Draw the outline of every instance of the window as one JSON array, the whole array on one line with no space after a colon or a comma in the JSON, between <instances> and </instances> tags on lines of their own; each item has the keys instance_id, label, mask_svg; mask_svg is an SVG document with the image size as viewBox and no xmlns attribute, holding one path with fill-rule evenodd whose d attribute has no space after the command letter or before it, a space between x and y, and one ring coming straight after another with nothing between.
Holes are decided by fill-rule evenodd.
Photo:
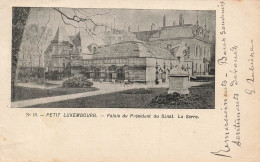
<instances>
[{"instance_id":1,"label":"window","mask_svg":"<svg viewBox=\"0 0 260 162\"><path fill-rule=\"evenodd\" d=\"M202 47L200 47L200 59L202 56Z\"/></svg>"},{"instance_id":2,"label":"window","mask_svg":"<svg viewBox=\"0 0 260 162\"><path fill-rule=\"evenodd\" d=\"M52 51L54 55L56 51L56 46L53 46L52 50L54 51Z\"/></svg>"},{"instance_id":3,"label":"window","mask_svg":"<svg viewBox=\"0 0 260 162\"><path fill-rule=\"evenodd\" d=\"M63 64L62 65L64 69L65 67L65 59L63 59Z\"/></svg>"},{"instance_id":4,"label":"window","mask_svg":"<svg viewBox=\"0 0 260 162\"><path fill-rule=\"evenodd\" d=\"M79 53L83 52L82 51L81 47L79 45Z\"/></svg>"},{"instance_id":5,"label":"window","mask_svg":"<svg viewBox=\"0 0 260 162\"><path fill-rule=\"evenodd\" d=\"M187 58L191 57L190 56L190 47L188 45L186 52Z\"/></svg>"},{"instance_id":6,"label":"window","mask_svg":"<svg viewBox=\"0 0 260 162\"><path fill-rule=\"evenodd\" d=\"M97 52L97 48L95 47L93 47L93 53L95 54Z\"/></svg>"},{"instance_id":7,"label":"window","mask_svg":"<svg viewBox=\"0 0 260 162\"><path fill-rule=\"evenodd\" d=\"M171 44L167 44L167 48L168 50L172 48L172 45Z\"/></svg>"},{"instance_id":8,"label":"window","mask_svg":"<svg viewBox=\"0 0 260 162\"><path fill-rule=\"evenodd\" d=\"M206 57L206 47L204 47L204 57Z\"/></svg>"},{"instance_id":9,"label":"window","mask_svg":"<svg viewBox=\"0 0 260 162\"><path fill-rule=\"evenodd\" d=\"M198 46L196 46L195 51L195 57L197 57L198 53Z\"/></svg>"}]
</instances>

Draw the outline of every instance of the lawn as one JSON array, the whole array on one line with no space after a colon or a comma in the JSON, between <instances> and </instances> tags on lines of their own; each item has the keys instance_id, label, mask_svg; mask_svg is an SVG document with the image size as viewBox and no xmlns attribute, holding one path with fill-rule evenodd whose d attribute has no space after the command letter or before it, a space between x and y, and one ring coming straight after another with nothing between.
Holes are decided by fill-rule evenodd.
<instances>
[{"instance_id":1,"label":"lawn","mask_svg":"<svg viewBox=\"0 0 260 162\"><path fill-rule=\"evenodd\" d=\"M94 87L88 88L71 88L61 87L50 89L46 89L30 88L18 86L16 86L15 89L15 97L11 99L12 103L14 101L18 101L23 100L32 99L44 97L58 96L61 95L72 94L85 92L94 91L98 90L99 89Z\"/></svg>"},{"instance_id":2,"label":"lawn","mask_svg":"<svg viewBox=\"0 0 260 162\"><path fill-rule=\"evenodd\" d=\"M152 88L145 91L140 91L140 89L127 90L125 91L112 93L88 97L81 98L70 100L39 105L31 106L33 107L44 108L42 107L50 108L48 107L59 108L173 108L173 107L166 105L155 107L151 104L152 99L159 95L167 92L169 88ZM215 94L214 89L214 83L193 87L190 88L191 93L195 95L199 98L203 99L203 103L200 103L205 105L201 108L214 108ZM176 108L182 109L181 108L193 109L191 108L200 108L198 107L192 107L195 105L192 103L184 105L180 105Z\"/></svg>"}]
</instances>

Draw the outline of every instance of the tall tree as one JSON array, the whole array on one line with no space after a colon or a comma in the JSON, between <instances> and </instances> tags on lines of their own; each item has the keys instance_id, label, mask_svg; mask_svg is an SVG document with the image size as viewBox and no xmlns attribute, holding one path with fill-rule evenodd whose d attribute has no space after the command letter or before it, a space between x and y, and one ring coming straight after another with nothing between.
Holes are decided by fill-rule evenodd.
<instances>
[{"instance_id":1,"label":"tall tree","mask_svg":"<svg viewBox=\"0 0 260 162\"><path fill-rule=\"evenodd\" d=\"M12 71L11 78L11 97L14 98L15 96L15 91L14 89L15 83L17 76L17 64L19 56L20 55L18 55L21 43L24 30L28 17L30 10L31 9L27 7L19 8L14 7L12 10L12 68L11 73Z\"/></svg>"}]
</instances>

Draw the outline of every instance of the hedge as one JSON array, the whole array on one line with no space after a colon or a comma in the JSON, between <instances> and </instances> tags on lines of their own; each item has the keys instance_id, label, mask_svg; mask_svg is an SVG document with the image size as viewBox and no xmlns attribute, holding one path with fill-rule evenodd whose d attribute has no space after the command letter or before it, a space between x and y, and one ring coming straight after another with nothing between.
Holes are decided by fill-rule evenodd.
<instances>
[{"instance_id":1,"label":"hedge","mask_svg":"<svg viewBox=\"0 0 260 162\"><path fill-rule=\"evenodd\" d=\"M83 76L77 76L70 78L64 81L63 83L63 87L67 87L82 88L87 88L92 86L93 84L93 82L89 81L87 77Z\"/></svg>"}]
</instances>

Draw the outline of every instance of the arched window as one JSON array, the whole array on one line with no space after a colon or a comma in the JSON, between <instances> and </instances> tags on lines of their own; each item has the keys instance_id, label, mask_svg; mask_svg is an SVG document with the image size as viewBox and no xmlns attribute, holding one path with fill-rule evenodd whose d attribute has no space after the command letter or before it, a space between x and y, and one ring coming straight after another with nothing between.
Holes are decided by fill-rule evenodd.
<instances>
[{"instance_id":1,"label":"arched window","mask_svg":"<svg viewBox=\"0 0 260 162\"><path fill-rule=\"evenodd\" d=\"M200 53L199 57L202 58L202 47L200 47Z\"/></svg>"},{"instance_id":2,"label":"arched window","mask_svg":"<svg viewBox=\"0 0 260 162\"><path fill-rule=\"evenodd\" d=\"M97 48L95 47L93 47L93 53L95 54L97 52Z\"/></svg>"},{"instance_id":3,"label":"arched window","mask_svg":"<svg viewBox=\"0 0 260 162\"><path fill-rule=\"evenodd\" d=\"M101 76L101 70L98 68L97 67L94 71L94 78L95 80L99 80Z\"/></svg>"},{"instance_id":4,"label":"arched window","mask_svg":"<svg viewBox=\"0 0 260 162\"><path fill-rule=\"evenodd\" d=\"M198 46L196 46L195 51L195 57L197 57L198 51Z\"/></svg>"},{"instance_id":5,"label":"arched window","mask_svg":"<svg viewBox=\"0 0 260 162\"><path fill-rule=\"evenodd\" d=\"M190 46L188 46L186 51L187 53L187 58L191 57L190 56Z\"/></svg>"},{"instance_id":6,"label":"arched window","mask_svg":"<svg viewBox=\"0 0 260 162\"><path fill-rule=\"evenodd\" d=\"M206 57L206 47L204 47L204 57Z\"/></svg>"},{"instance_id":7,"label":"arched window","mask_svg":"<svg viewBox=\"0 0 260 162\"><path fill-rule=\"evenodd\" d=\"M62 60L63 64L62 62L62 67L65 68L65 59Z\"/></svg>"},{"instance_id":8,"label":"arched window","mask_svg":"<svg viewBox=\"0 0 260 162\"><path fill-rule=\"evenodd\" d=\"M117 80L125 80L125 70L122 68L121 68L117 70Z\"/></svg>"},{"instance_id":9,"label":"arched window","mask_svg":"<svg viewBox=\"0 0 260 162\"><path fill-rule=\"evenodd\" d=\"M195 58L197 55L197 49L198 47L196 45L195 50Z\"/></svg>"}]
</instances>

